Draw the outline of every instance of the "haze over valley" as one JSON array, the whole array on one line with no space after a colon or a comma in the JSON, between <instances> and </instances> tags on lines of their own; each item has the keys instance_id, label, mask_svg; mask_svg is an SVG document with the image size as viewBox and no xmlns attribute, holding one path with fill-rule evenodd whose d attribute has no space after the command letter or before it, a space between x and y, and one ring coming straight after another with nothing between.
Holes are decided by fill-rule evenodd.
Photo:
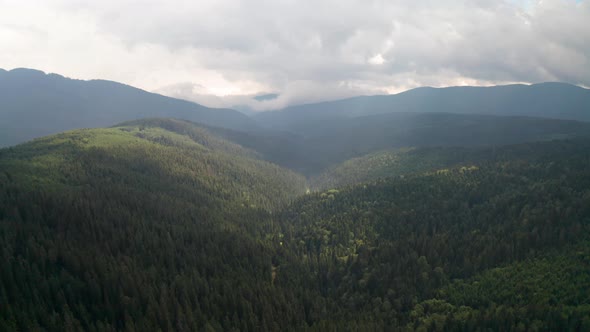
<instances>
[{"instance_id":1,"label":"haze over valley","mask_svg":"<svg viewBox=\"0 0 590 332\"><path fill-rule=\"evenodd\" d=\"M0 1L0 158L0 331L590 331L590 101L589 3L585 0L444 2L270 2L252 1L154 2L140 8L136 1Z\"/></svg>"}]
</instances>

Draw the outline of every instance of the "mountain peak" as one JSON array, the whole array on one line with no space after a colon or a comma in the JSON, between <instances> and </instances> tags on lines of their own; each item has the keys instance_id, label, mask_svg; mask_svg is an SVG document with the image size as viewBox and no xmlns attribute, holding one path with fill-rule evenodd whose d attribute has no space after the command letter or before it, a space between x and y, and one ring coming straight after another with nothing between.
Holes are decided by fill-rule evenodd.
<instances>
[{"instance_id":1,"label":"mountain peak","mask_svg":"<svg viewBox=\"0 0 590 332\"><path fill-rule=\"evenodd\" d=\"M40 70L27 68L15 68L7 72L14 74L24 75L37 76L45 76L46 74L45 72Z\"/></svg>"},{"instance_id":2,"label":"mountain peak","mask_svg":"<svg viewBox=\"0 0 590 332\"><path fill-rule=\"evenodd\" d=\"M255 122L244 114L228 109L213 109L194 103L152 93L120 83L102 80L79 80L67 78L56 74L48 74L39 70L23 68L16 68L2 74L0 82L0 99L2 103L0 110L0 122L3 127L0 131L0 146L14 145L30 139L70 129L111 126L124 121L146 118L174 118L183 119L210 126L235 129L250 130L256 127Z\"/></svg>"}]
</instances>

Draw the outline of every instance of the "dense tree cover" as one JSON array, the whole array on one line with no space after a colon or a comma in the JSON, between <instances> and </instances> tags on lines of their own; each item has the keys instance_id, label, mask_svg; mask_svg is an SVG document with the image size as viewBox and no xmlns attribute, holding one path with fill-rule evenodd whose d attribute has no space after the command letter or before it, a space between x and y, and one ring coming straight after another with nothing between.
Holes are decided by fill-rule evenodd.
<instances>
[{"instance_id":1,"label":"dense tree cover","mask_svg":"<svg viewBox=\"0 0 590 332\"><path fill-rule=\"evenodd\" d=\"M519 288L506 285L503 298L474 288L472 296L479 296L478 302L462 298L457 285L446 293L440 291L453 280L470 278L495 267L515 263L510 269L517 269L519 262L588 238L590 229L590 150L587 142L563 141L502 148L498 156L515 156L512 160L498 157L471 167L462 166L339 189L331 189L302 198L284 212L284 242L288 252L297 255L316 273L321 294L338 302L337 307L347 307L366 314L370 322L381 322L386 326L420 327L425 314L417 305L422 302L439 305L438 299L448 297L459 312L431 310L439 315L438 322L425 324L427 328L514 328L521 322L530 322L526 327L578 329L590 313L590 295L587 278L590 268L585 260L569 274L559 268L539 270L546 275L523 274L516 283L535 285L534 290L526 292ZM543 286L537 280L551 274L564 284L578 285L567 289L567 295L547 289L542 295ZM512 312L511 320L489 311L505 303ZM559 321L545 314L562 314ZM551 298L550 302L538 302L539 298ZM520 302L511 302L510 298L521 298ZM577 263L569 261L567 266L572 267ZM451 313L464 316L452 318ZM499 322L510 325L493 325ZM490 320L480 320L484 316Z\"/></svg>"},{"instance_id":2,"label":"dense tree cover","mask_svg":"<svg viewBox=\"0 0 590 332\"><path fill-rule=\"evenodd\" d=\"M12 148L1 150L1 166L5 173L18 180L18 184L37 188L40 184L56 190L65 186L80 186L92 181L99 181L105 185L118 186L120 190L127 191L134 189L145 192L190 197L200 193L223 200L239 201L244 205L272 210L285 204L305 190L305 180L302 176L267 162L257 159L257 153L216 137L203 128L186 121L153 119L126 123L113 128L77 130L40 139Z\"/></svg>"},{"instance_id":3,"label":"dense tree cover","mask_svg":"<svg viewBox=\"0 0 590 332\"><path fill-rule=\"evenodd\" d=\"M104 129L76 130L0 151L0 299L4 299L0 313L0 330L100 331L205 330L260 331L308 330L323 331L414 329L584 329L590 312L589 274L590 194L590 142L581 140L538 143L486 150L420 149L407 152L427 167L394 168L391 178L304 194L306 180L294 173L259 159L259 153L221 139L213 131L179 120L146 120Z\"/></svg>"},{"instance_id":4,"label":"dense tree cover","mask_svg":"<svg viewBox=\"0 0 590 332\"><path fill-rule=\"evenodd\" d=\"M467 114L395 112L391 113L349 118L331 114L317 118L312 115L295 119L285 118L288 125L292 119L297 125L293 133L279 131L247 133L225 129L215 130L223 137L260 152L265 159L294 170L311 177L315 177L326 170L350 159L385 150L413 147L483 147L570 138L590 135L590 123L552 119Z\"/></svg>"},{"instance_id":5,"label":"dense tree cover","mask_svg":"<svg viewBox=\"0 0 590 332\"><path fill-rule=\"evenodd\" d=\"M382 178L387 178L425 172L448 167L454 165L465 163L469 164L474 162L474 158L466 158L465 153L460 152L470 151L466 148L449 148L445 149L439 148L407 149L404 148L400 149L388 150L371 153L360 157L353 158L329 168L313 178L314 187L320 190L352 185L360 183L375 181Z\"/></svg>"},{"instance_id":6,"label":"dense tree cover","mask_svg":"<svg viewBox=\"0 0 590 332\"><path fill-rule=\"evenodd\" d=\"M566 158L588 146L585 140L579 140L581 145L576 145L569 143L564 144L556 142L551 144L543 143L535 143L511 145L500 148L494 146L481 148L469 147L443 147L405 148L385 150L371 153L359 157L353 158L329 168L320 174L312 178L313 187L319 189L326 189L346 186L366 182L375 181L379 179L434 171L451 167L464 167L468 168L483 164L518 161L522 163L541 162L549 163L554 159ZM543 149L543 153L538 152Z\"/></svg>"},{"instance_id":7,"label":"dense tree cover","mask_svg":"<svg viewBox=\"0 0 590 332\"><path fill-rule=\"evenodd\" d=\"M0 158L0 226L2 273L0 280L0 298L4 299L0 316L2 330L34 330L40 328L59 331L64 330L197 330L202 328L257 330L279 322L284 327L289 316L285 311L289 294L274 296L271 280L271 254L259 240L259 233L268 223L268 213L304 191L304 179L284 169L246 156L252 153L232 144L221 141L190 124L173 120L161 121L152 120L108 129L79 130L42 139L14 148L2 150Z\"/></svg>"},{"instance_id":8,"label":"dense tree cover","mask_svg":"<svg viewBox=\"0 0 590 332\"><path fill-rule=\"evenodd\" d=\"M448 320L447 325L485 326L495 330L512 328L518 330L534 329L553 330L576 330L585 331L590 330L590 305L589 301L590 287L590 243L587 239L559 250L550 250L547 254L536 255L529 259L498 268L491 269L467 280L458 280L439 291L438 297L445 300L438 301L439 314L444 314ZM436 310L432 310L417 321L418 325L429 325L431 320L436 314ZM457 320L466 318L448 314L459 311L470 312L467 322ZM419 304L413 309L420 311L424 304Z\"/></svg>"}]
</instances>

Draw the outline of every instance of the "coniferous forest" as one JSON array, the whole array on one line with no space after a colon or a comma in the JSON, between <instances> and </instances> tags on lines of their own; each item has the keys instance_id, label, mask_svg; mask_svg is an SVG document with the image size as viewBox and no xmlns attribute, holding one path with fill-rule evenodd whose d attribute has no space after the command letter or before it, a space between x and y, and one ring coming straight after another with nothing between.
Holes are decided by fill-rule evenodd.
<instances>
[{"instance_id":1,"label":"coniferous forest","mask_svg":"<svg viewBox=\"0 0 590 332\"><path fill-rule=\"evenodd\" d=\"M590 331L590 0L367 1L363 0L99 0L0 0L0 332L393 332Z\"/></svg>"},{"instance_id":2,"label":"coniferous forest","mask_svg":"<svg viewBox=\"0 0 590 332\"><path fill-rule=\"evenodd\" d=\"M534 331L545 330L590 330L590 140L583 135L491 146L439 146L379 149L341 161L336 158L325 169L311 167L307 177L287 168L289 161L273 147L277 133L255 136L173 119L149 119L126 122L109 128L72 130L0 150L0 329L6 331L353 331L404 330L413 331L498 330Z\"/></svg>"}]
</instances>

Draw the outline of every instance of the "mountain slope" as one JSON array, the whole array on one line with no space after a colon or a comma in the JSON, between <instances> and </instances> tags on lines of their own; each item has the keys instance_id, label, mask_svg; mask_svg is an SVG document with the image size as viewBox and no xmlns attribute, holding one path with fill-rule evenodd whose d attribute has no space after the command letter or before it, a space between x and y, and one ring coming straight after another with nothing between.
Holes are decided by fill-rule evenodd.
<instances>
[{"instance_id":1,"label":"mountain slope","mask_svg":"<svg viewBox=\"0 0 590 332\"><path fill-rule=\"evenodd\" d=\"M246 130L256 129L256 125L250 118L236 111L227 109L212 109L193 103L151 93L115 82L99 80L85 81L69 79L55 74L49 74L29 69L17 69L0 72L0 146L10 146L37 137L77 128L99 127L110 126L123 121L152 117L178 118L215 126Z\"/></svg>"},{"instance_id":2,"label":"mountain slope","mask_svg":"<svg viewBox=\"0 0 590 332\"><path fill-rule=\"evenodd\" d=\"M167 119L149 119L123 123L111 128L87 129L76 130L34 140L14 148L0 150L0 163L4 172L19 180L20 185L28 184L33 187L47 185L62 188L81 185L83 181L100 179L106 173L114 182L124 186L127 178L132 181L142 178L145 182L129 183L146 188L184 188L189 191L209 189L210 194L224 200L248 200L250 193L253 198L252 204L271 210L304 191L305 180L296 174L266 162L258 160L255 152L217 137L204 128L186 121Z\"/></svg>"},{"instance_id":3,"label":"mountain slope","mask_svg":"<svg viewBox=\"0 0 590 332\"><path fill-rule=\"evenodd\" d=\"M525 260L488 270L468 279L454 281L439 291L436 299L431 299L418 303L410 312L415 319L405 327L414 330L422 330L431 328L453 330L461 329L520 330L570 330L585 331L590 329L590 306L588 296L590 289L590 280L587 267L590 262L590 241L584 240L562 248L535 255Z\"/></svg>"},{"instance_id":4,"label":"mountain slope","mask_svg":"<svg viewBox=\"0 0 590 332\"><path fill-rule=\"evenodd\" d=\"M484 149L419 149L408 164L421 161L430 166L416 169L406 176L303 195L305 179L293 173L258 159L259 153L227 141L212 130L181 120L151 119L124 123L111 128L75 130L0 150L0 267L0 297L7 300L0 311L0 330L219 330L268 331L303 330L385 330L398 327L435 329L515 329L522 323L525 329L580 329L590 312L587 284L586 244L590 236L590 141L581 139L556 141L497 148L491 151ZM521 265L560 282L546 292L551 299L540 307L528 300L515 301L521 289L505 285L501 294L480 294L496 280L523 280L533 293L545 285L531 273L518 273ZM438 160L452 163L465 156L479 161L478 167L451 166L435 170ZM562 261L567 273L551 267L556 260ZM534 295L547 300L546 293ZM580 293L569 284L581 287Z\"/></svg>"},{"instance_id":5,"label":"mountain slope","mask_svg":"<svg viewBox=\"0 0 590 332\"><path fill-rule=\"evenodd\" d=\"M395 112L408 112L412 113L433 112L467 114L476 114L526 116L585 121L590 121L590 90L563 83L544 83L529 85L514 85L487 87L420 88L393 95L366 96L328 102L295 106L278 111L260 113L256 118L261 123L274 128L307 134L310 123L323 123L329 127L331 121L337 121L346 118Z\"/></svg>"},{"instance_id":6,"label":"mountain slope","mask_svg":"<svg viewBox=\"0 0 590 332\"><path fill-rule=\"evenodd\" d=\"M466 172L492 163L513 162L529 163L550 162L552 158L559 159L566 158L580 149L568 140L561 141L557 140L553 142L540 142L505 146L481 147L434 147L393 149L380 151L347 160L328 169L310 180L312 187L319 189L326 189L342 187L376 181L380 179L409 176L431 172L435 172L458 167ZM543 154L539 154L539 150L544 150Z\"/></svg>"},{"instance_id":7,"label":"mountain slope","mask_svg":"<svg viewBox=\"0 0 590 332\"><path fill-rule=\"evenodd\" d=\"M589 272L587 242L590 237L590 141L564 141L522 145L511 151L499 152L504 157L519 151L528 151L526 158L495 158L477 167L456 167L311 194L295 202L282 214L285 251L298 256L316 272L311 278L325 297L336 302L332 323L343 328L350 326L372 330L382 330L392 326L406 326L410 329L442 330L515 329L520 324L529 329L579 329L590 314L590 296L587 292ZM278 275L287 279L293 272L289 263L279 266ZM519 266L532 267L545 274L516 273ZM541 294L545 280L559 280L559 284ZM522 287L501 284L502 280L521 279ZM561 270L555 263L565 257L568 270ZM356 312L352 323L345 308ZM506 266L510 269L498 274L496 268Z\"/></svg>"},{"instance_id":8,"label":"mountain slope","mask_svg":"<svg viewBox=\"0 0 590 332\"><path fill-rule=\"evenodd\" d=\"M590 135L590 123L573 121L526 117L439 113L400 113L380 114L322 122L309 122L304 134L283 135L284 139L274 137L258 140L254 136L249 137L242 135L225 136L260 152L269 160L310 176L315 176L328 168L352 158L387 149L409 147L456 146L463 147L494 146Z\"/></svg>"},{"instance_id":9,"label":"mountain slope","mask_svg":"<svg viewBox=\"0 0 590 332\"><path fill-rule=\"evenodd\" d=\"M256 153L219 138L205 129L185 121L154 119L126 123L110 128L76 130L38 139L0 151L0 296L5 300L0 315L0 331L44 329L54 331L91 330L228 330L234 327L244 330L266 329L284 327L292 321L302 320L300 312L284 309L299 305L292 291L273 287L271 278L272 252L261 233L273 225L270 214L304 192L305 179L289 171L255 158Z\"/></svg>"}]
</instances>

